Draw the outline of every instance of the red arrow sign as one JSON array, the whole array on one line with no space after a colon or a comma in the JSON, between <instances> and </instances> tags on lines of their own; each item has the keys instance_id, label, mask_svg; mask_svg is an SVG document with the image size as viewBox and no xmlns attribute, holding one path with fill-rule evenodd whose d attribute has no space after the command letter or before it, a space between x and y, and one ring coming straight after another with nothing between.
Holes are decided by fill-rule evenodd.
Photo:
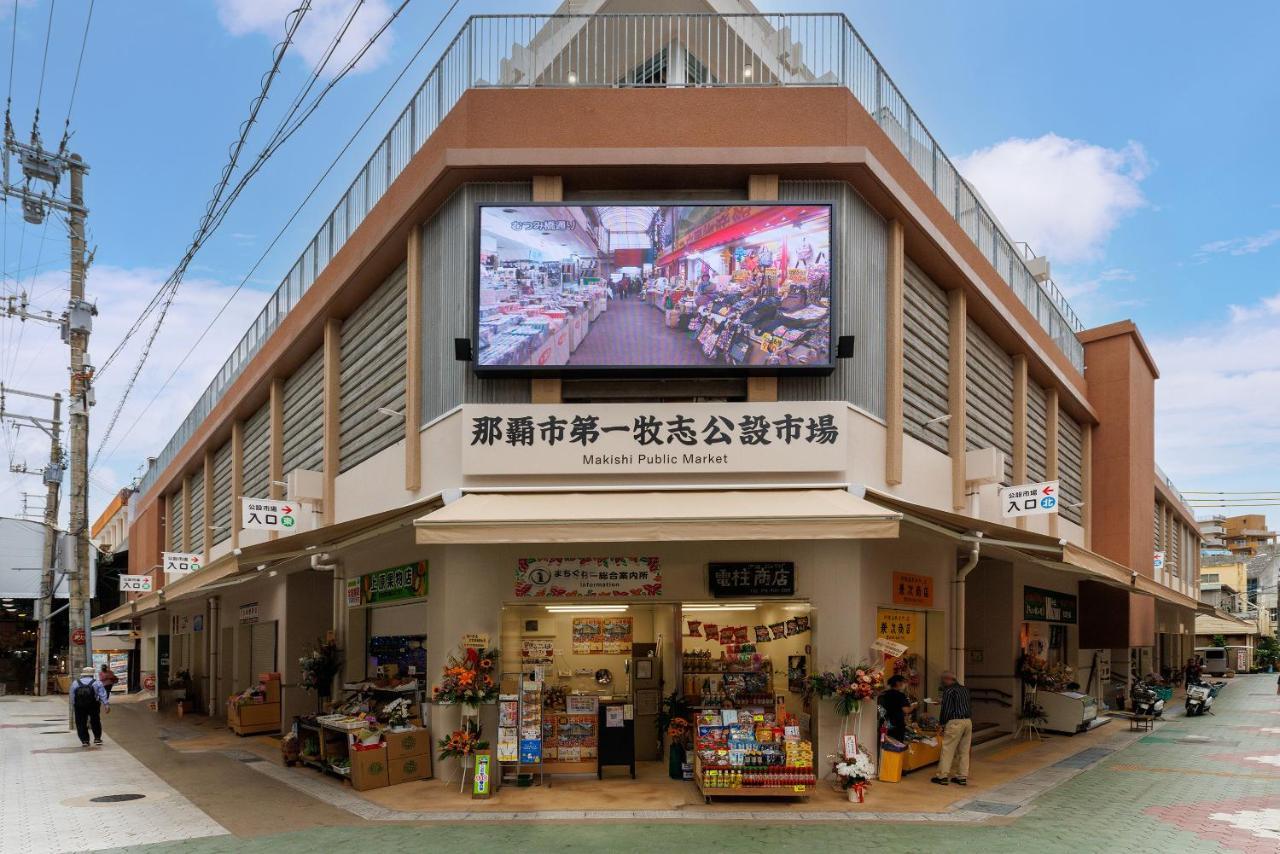
<instances>
[{"instance_id":1,"label":"red arrow sign","mask_svg":"<svg viewBox=\"0 0 1280 854\"><path fill-rule=\"evenodd\" d=\"M1047 486L1043 489L1044 495L1049 495L1051 494L1056 490L1051 486Z\"/></svg>"},{"instance_id":2,"label":"red arrow sign","mask_svg":"<svg viewBox=\"0 0 1280 854\"><path fill-rule=\"evenodd\" d=\"M282 509L284 514L291 514L292 512L292 508L288 506L284 506Z\"/></svg>"}]
</instances>

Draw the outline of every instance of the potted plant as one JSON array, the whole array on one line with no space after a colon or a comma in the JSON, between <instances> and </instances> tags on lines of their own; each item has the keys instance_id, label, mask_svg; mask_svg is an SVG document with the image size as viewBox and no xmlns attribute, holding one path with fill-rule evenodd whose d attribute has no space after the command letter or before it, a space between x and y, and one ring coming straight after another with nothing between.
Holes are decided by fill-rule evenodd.
<instances>
[{"instance_id":1,"label":"potted plant","mask_svg":"<svg viewBox=\"0 0 1280 854\"><path fill-rule=\"evenodd\" d=\"M683 765L686 760L692 729L689 722L693 717L691 707L678 692L673 692L663 699L656 720L659 737L659 751L661 751L663 736L671 739L668 751L669 765L669 774L672 779L683 779ZM680 726L674 725L677 720L681 722Z\"/></svg>"},{"instance_id":2,"label":"potted plant","mask_svg":"<svg viewBox=\"0 0 1280 854\"><path fill-rule=\"evenodd\" d=\"M860 749L854 757L833 757L833 769L841 788L845 791L849 801L855 803L864 802L865 791L875 773L875 766L868 754Z\"/></svg>"},{"instance_id":3,"label":"potted plant","mask_svg":"<svg viewBox=\"0 0 1280 854\"><path fill-rule=\"evenodd\" d=\"M382 711L382 716L391 731L396 732L404 731L412 728L409 721L411 709L411 704L408 698L397 698L386 705Z\"/></svg>"},{"instance_id":4,"label":"potted plant","mask_svg":"<svg viewBox=\"0 0 1280 854\"><path fill-rule=\"evenodd\" d=\"M322 709L324 700L331 696L333 680L338 674L342 665L341 653L334 641L330 639L318 640L315 647L299 659L301 674L300 684L306 690L315 690L317 695L317 712Z\"/></svg>"}]
</instances>

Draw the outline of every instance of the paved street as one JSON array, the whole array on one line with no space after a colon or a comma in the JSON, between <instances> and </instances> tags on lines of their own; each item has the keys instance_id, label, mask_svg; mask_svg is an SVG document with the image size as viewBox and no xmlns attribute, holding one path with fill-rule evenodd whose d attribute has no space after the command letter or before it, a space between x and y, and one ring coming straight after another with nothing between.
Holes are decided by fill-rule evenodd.
<instances>
[{"instance_id":1,"label":"paved street","mask_svg":"<svg viewBox=\"0 0 1280 854\"><path fill-rule=\"evenodd\" d=\"M245 752L180 752L165 744L169 732L141 709L120 709L107 721L108 741L103 750L80 753L73 734L58 734L61 702L9 698L0 704L0 734L5 792L2 817L5 828L20 828L20 837L6 836L6 850L33 852L93 850L128 842L119 850L152 854L251 851L291 852L350 849L373 852L452 847L465 850L511 846L527 851L630 851L646 849L829 850L852 843L885 851L1078 852L1108 851L1273 852L1280 848L1280 703L1272 676L1244 676L1229 682L1215 717L1173 718L1146 735L1130 737L1117 719L1107 740L1077 753L968 802L958 789L956 808L892 818L884 813L752 813L731 802L709 813L691 810L657 822L568 813L537 823L502 814L458 814L433 822L395 820L393 813L353 809L364 800L344 789L314 786L311 794L282 782L282 770ZM900 789L881 783L870 790L869 807L882 809ZM137 792L147 797L114 805L93 803L92 796Z\"/></svg>"}]
</instances>

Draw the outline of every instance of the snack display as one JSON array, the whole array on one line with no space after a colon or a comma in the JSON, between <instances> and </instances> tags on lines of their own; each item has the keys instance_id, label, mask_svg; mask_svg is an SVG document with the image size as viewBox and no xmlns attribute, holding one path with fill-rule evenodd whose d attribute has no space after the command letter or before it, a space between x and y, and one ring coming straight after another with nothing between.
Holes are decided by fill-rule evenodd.
<instances>
[{"instance_id":1,"label":"snack display","mask_svg":"<svg viewBox=\"0 0 1280 854\"><path fill-rule=\"evenodd\" d=\"M785 727L793 722L792 716L784 714L780 717L762 709L704 711L698 715L695 728L695 778L705 797L710 798L712 792L725 795L792 796L807 796L816 786L812 744L806 740L784 738Z\"/></svg>"}]
</instances>

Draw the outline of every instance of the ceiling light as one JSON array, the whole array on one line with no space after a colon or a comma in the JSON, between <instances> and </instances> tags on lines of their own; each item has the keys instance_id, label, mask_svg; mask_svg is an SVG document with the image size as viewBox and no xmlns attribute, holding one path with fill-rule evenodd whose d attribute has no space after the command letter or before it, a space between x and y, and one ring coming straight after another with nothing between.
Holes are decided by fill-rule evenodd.
<instances>
[{"instance_id":1,"label":"ceiling light","mask_svg":"<svg viewBox=\"0 0 1280 854\"><path fill-rule=\"evenodd\" d=\"M691 604L682 606L682 610L688 612L721 611L747 611L756 610L759 606L758 602L754 604L740 603L738 604Z\"/></svg>"},{"instance_id":2,"label":"ceiling light","mask_svg":"<svg viewBox=\"0 0 1280 854\"><path fill-rule=\"evenodd\" d=\"M546 605L546 610L553 613L589 613L594 612L615 613L627 611L629 606L625 605Z\"/></svg>"},{"instance_id":3,"label":"ceiling light","mask_svg":"<svg viewBox=\"0 0 1280 854\"><path fill-rule=\"evenodd\" d=\"M575 71L568 71L567 77L568 83L572 85L578 83L578 77Z\"/></svg>"}]
</instances>

